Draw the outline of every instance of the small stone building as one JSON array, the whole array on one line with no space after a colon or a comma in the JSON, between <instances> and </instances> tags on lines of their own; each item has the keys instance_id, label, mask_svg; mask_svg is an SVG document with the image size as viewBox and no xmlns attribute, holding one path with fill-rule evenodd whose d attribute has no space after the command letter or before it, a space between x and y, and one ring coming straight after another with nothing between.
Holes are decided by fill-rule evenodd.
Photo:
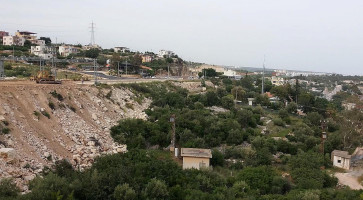
<instances>
[{"instance_id":1,"label":"small stone building","mask_svg":"<svg viewBox=\"0 0 363 200\"><path fill-rule=\"evenodd\" d=\"M348 170L350 169L351 157L347 151L334 150L331 154L331 159L333 163L333 166L346 169Z\"/></svg>"},{"instance_id":2,"label":"small stone building","mask_svg":"<svg viewBox=\"0 0 363 200\"><path fill-rule=\"evenodd\" d=\"M351 156L347 151L334 150L331 154L331 159L333 163L333 166L349 170L360 169L362 169L363 167L363 147L357 147Z\"/></svg>"},{"instance_id":3,"label":"small stone building","mask_svg":"<svg viewBox=\"0 0 363 200\"><path fill-rule=\"evenodd\" d=\"M208 168L210 165L210 158L212 158L212 154L210 149L206 149L188 148L181 148L181 155L183 159L183 169L189 169L193 168L195 169Z\"/></svg>"}]
</instances>

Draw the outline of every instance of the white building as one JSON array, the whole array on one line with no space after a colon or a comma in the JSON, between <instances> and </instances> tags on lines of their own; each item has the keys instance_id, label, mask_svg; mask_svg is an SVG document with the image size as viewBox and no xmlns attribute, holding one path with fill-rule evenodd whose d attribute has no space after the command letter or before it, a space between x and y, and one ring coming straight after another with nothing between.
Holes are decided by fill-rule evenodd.
<instances>
[{"instance_id":1,"label":"white building","mask_svg":"<svg viewBox=\"0 0 363 200\"><path fill-rule=\"evenodd\" d=\"M40 46L31 46L31 53L42 58L46 60L49 59L53 58L53 54L55 54L55 48L48 46L42 45L38 45Z\"/></svg>"},{"instance_id":2,"label":"white building","mask_svg":"<svg viewBox=\"0 0 363 200\"><path fill-rule=\"evenodd\" d=\"M331 154L331 159L333 163L333 167L334 166L345 169L349 170L350 169L351 155L346 151L334 150Z\"/></svg>"},{"instance_id":3,"label":"white building","mask_svg":"<svg viewBox=\"0 0 363 200\"><path fill-rule=\"evenodd\" d=\"M65 57L70 55L71 54L75 54L79 53L79 48L73 46L67 45L61 45L63 46L59 46L59 50L58 50L60 55Z\"/></svg>"},{"instance_id":4,"label":"white building","mask_svg":"<svg viewBox=\"0 0 363 200\"><path fill-rule=\"evenodd\" d=\"M126 47L114 47L114 52L118 53L119 52L123 53L130 52L130 49Z\"/></svg>"},{"instance_id":5,"label":"white building","mask_svg":"<svg viewBox=\"0 0 363 200\"><path fill-rule=\"evenodd\" d=\"M14 45L17 46L24 46L25 40L25 38L17 36L4 36L3 39L3 45L10 46Z\"/></svg>"},{"instance_id":6,"label":"white building","mask_svg":"<svg viewBox=\"0 0 363 200\"><path fill-rule=\"evenodd\" d=\"M165 50L160 50L158 54L158 57L162 57L160 58L165 57L170 57L175 55L173 51Z\"/></svg>"},{"instance_id":7,"label":"white building","mask_svg":"<svg viewBox=\"0 0 363 200\"><path fill-rule=\"evenodd\" d=\"M223 75L226 76L231 77L235 77L237 74L237 72L233 70L229 69L224 69Z\"/></svg>"}]
</instances>

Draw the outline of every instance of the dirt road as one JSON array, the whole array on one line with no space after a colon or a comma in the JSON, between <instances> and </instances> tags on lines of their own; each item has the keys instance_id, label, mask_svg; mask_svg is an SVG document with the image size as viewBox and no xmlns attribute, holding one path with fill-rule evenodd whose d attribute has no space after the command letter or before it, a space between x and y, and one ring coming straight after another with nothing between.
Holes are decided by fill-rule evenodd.
<instances>
[{"instance_id":1,"label":"dirt road","mask_svg":"<svg viewBox=\"0 0 363 200\"><path fill-rule=\"evenodd\" d=\"M340 184L348 186L352 189L354 190L358 190L363 189L363 186L358 182L357 178L354 174L350 173L336 173L335 175L338 179Z\"/></svg>"}]
</instances>

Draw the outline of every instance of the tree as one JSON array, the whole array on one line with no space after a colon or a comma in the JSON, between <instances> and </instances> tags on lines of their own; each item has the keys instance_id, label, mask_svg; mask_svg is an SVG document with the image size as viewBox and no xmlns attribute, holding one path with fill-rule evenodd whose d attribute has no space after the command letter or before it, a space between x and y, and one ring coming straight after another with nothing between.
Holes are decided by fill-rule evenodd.
<instances>
[{"instance_id":1,"label":"tree","mask_svg":"<svg viewBox=\"0 0 363 200\"><path fill-rule=\"evenodd\" d=\"M215 167L216 166L223 166L224 164L224 156L219 150L213 149L212 152L211 165Z\"/></svg>"},{"instance_id":2,"label":"tree","mask_svg":"<svg viewBox=\"0 0 363 200\"><path fill-rule=\"evenodd\" d=\"M288 100L288 88L284 85L280 85L282 86L276 86L271 89L271 93L278 97L280 100L285 101L286 101L287 98Z\"/></svg>"},{"instance_id":3,"label":"tree","mask_svg":"<svg viewBox=\"0 0 363 200\"><path fill-rule=\"evenodd\" d=\"M32 45L31 41L27 40L25 40L24 44L24 48L25 47L29 49Z\"/></svg>"},{"instance_id":4,"label":"tree","mask_svg":"<svg viewBox=\"0 0 363 200\"><path fill-rule=\"evenodd\" d=\"M296 113L297 111L297 104L294 102L290 102L286 107L287 112L290 113Z\"/></svg>"},{"instance_id":5,"label":"tree","mask_svg":"<svg viewBox=\"0 0 363 200\"><path fill-rule=\"evenodd\" d=\"M225 96L221 98L221 103L223 108L230 109L232 109L234 107L234 103L233 98L232 96Z\"/></svg>"},{"instance_id":6,"label":"tree","mask_svg":"<svg viewBox=\"0 0 363 200\"><path fill-rule=\"evenodd\" d=\"M321 154L313 152L309 151L311 152L301 152L296 155L298 156L291 157L290 162L289 160L289 165L291 169L291 175L298 187L302 189L316 189L323 188L324 179L324 175L320 168L323 164L323 158Z\"/></svg>"},{"instance_id":7,"label":"tree","mask_svg":"<svg viewBox=\"0 0 363 200\"><path fill-rule=\"evenodd\" d=\"M50 45L51 43L51 39L48 37L40 37L40 40L44 40L46 45Z\"/></svg>"},{"instance_id":8,"label":"tree","mask_svg":"<svg viewBox=\"0 0 363 200\"><path fill-rule=\"evenodd\" d=\"M101 51L97 48L91 48L93 49L86 50L85 55L86 57L91 58L97 58L99 56L100 52Z\"/></svg>"},{"instance_id":9,"label":"tree","mask_svg":"<svg viewBox=\"0 0 363 200\"><path fill-rule=\"evenodd\" d=\"M97 59L97 63L100 65L105 65L107 62L107 58L104 56L98 56Z\"/></svg>"},{"instance_id":10,"label":"tree","mask_svg":"<svg viewBox=\"0 0 363 200\"><path fill-rule=\"evenodd\" d=\"M113 195L116 200L132 200L136 199L137 195L135 191L129 186L130 185L126 183L122 185L119 185L116 187L114 192Z\"/></svg>"},{"instance_id":11,"label":"tree","mask_svg":"<svg viewBox=\"0 0 363 200\"><path fill-rule=\"evenodd\" d=\"M131 64L137 67L139 67L142 63L142 58L140 54L138 53L137 53L131 57L130 62Z\"/></svg>"},{"instance_id":12,"label":"tree","mask_svg":"<svg viewBox=\"0 0 363 200\"><path fill-rule=\"evenodd\" d=\"M246 92L244 91L242 87L238 86L236 87L235 87L231 90L231 94L232 94L234 99L241 100L239 101L245 100L245 96Z\"/></svg>"},{"instance_id":13,"label":"tree","mask_svg":"<svg viewBox=\"0 0 363 200\"><path fill-rule=\"evenodd\" d=\"M144 194L147 198L148 199L152 200L167 199L168 195L168 190L166 185L165 182L159 180L155 178L153 179L151 179L149 183L147 185L145 189Z\"/></svg>"}]
</instances>

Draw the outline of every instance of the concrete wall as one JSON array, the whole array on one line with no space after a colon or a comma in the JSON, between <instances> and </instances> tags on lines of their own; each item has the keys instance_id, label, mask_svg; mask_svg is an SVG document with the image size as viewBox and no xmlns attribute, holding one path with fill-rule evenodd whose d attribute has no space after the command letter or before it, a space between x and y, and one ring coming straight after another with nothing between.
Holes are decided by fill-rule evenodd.
<instances>
[{"instance_id":1,"label":"concrete wall","mask_svg":"<svg viewBox=\"0 0 363 200\"><path fill-rule=\"evenodd\" d=\"M350 159L342 158L344 157L334 156L333 159L333 166L339 167L341 168L348 169L349 171L350 165Z\"/></svg>"},{"instance_id":2,"label":"concrete wall","mask_svg":"<svg viewBox=\"0 0 363 200\"><path fill-rule=\"evenodd\" d=\"M210 159L208 158L203 158L187 157L183 157L183 169L192 169L190 168L200 169L200 165L201 167L205 162L205 167L209 167L210 163Z\"/></svg>"}]
</instances>

